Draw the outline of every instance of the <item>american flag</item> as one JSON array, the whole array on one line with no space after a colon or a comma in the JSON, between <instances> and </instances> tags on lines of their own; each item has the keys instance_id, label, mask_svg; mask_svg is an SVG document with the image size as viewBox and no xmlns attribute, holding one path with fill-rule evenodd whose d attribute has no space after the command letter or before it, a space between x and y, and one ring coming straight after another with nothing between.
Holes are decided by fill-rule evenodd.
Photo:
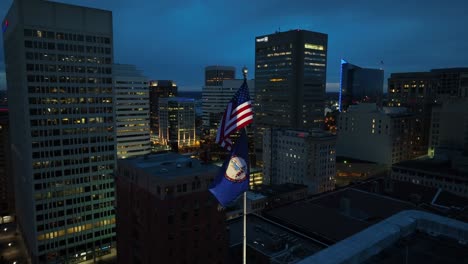
<instances>
[{"instance_id":1,"label":"american flag","mask_svg":"<svg viewBox=\"0 0 468 264\"><path fill-rule=\"evenodd\" d=\"M246 80L245 79L242 85L228 104L220 123L217 133L216 139L216 143L220 144L224 148L231 151L232 142L230 138L230 135L243 128L249 124L253 122L253 113L252 106L249 94Z\"/></svg>"}]
</instances>

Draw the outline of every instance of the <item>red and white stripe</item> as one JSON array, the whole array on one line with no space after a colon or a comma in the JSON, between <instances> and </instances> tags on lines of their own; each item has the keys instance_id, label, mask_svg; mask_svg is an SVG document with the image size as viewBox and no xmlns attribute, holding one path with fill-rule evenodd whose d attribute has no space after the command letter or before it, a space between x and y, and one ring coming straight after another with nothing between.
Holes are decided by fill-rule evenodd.
<instances>
[{"instance_id":1,"label":"red and white stripe","mask_svg":"<svg viewBox=\"0 0 468 264\"><path fill-rule=\"evenodd\" d=\"M216 141L219 144L225 149L230 150L232 145L232 142L230 138L229 139L230 135L243 128L249 124L253 122L253 112L252 108L251 101L246 101L240 105L233 109L232 110L233 105L232 102L229 103L227 108L220 123L220 126L217 132Z\"/></svg>"}]
</instances>

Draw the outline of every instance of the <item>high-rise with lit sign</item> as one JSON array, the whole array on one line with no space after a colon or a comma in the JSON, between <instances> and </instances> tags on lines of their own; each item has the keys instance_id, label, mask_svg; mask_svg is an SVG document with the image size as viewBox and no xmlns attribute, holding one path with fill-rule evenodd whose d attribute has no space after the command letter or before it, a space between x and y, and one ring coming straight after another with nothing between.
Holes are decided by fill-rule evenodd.
<instances>
[{"instance_id":1,"label":"high-rise with lit sign","mask_svg":"<svg viewBox=\"0 0 468 264\"><path fill-rule=\"evenodd\" d=\"M19 227L24 238L32 263L73 263L96 259L111 252L115 242L114 181L112 174L116 163L115 142L114 99L112 84L113 36L112 13L108 11L39 0L14 0L4 21L9 21L3 35L9 105L12 158L15 177L17 218Z\"/></svg>"},{"instance_id":2,"label":"high-rise with lit sign","mask_svg":"<svg viewBox=\"0 0 468 264\"><path fill-rule=\"evenodd\" d=\"M301 129L321 128L324 120L324 107L326 79L328 35L304 30L291 30L257 37L255 41L255 83L256 91L255 114L255 124L257 128L256 145L257 158L261 161L262 143L262 134L264 129L270 127L277 127Z\"/></svg>"}]
</instances>

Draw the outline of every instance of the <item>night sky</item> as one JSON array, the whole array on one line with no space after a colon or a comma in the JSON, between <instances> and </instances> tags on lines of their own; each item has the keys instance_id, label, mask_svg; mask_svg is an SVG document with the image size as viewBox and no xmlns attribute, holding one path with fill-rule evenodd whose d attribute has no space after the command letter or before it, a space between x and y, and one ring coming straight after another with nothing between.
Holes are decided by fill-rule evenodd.
<instances>
[{"instance_id":1,"label":"night sky","mask_svg":"<svg viewBox=\"0 0 468 264\"><path fill-rule=\"evenodd\" d=\"M337 91L339 80L340 58L344 58L351 63L366 67L384 68L386 77L393 72L418 71L427 71L433 68L468 66L468 4L466 0L427 1L373 0L320 1L306 0L239 0L235 1L203 0L61 0L60 2L104 9L113 11L114 25L114 57L116 63L136 64L151 79L171 79L176 81L180 90L201 90L204 76L204 67L208 65L223 65L236 66L239 79L241 67L245 65L250 69L249 78L253 78L255 36L273 33L277 30L305 29L329 34L327 82L327 91ZM0 89L5 89L3 38L0 42ZM0 17L3 19L13 0L0 0Z\"/></svg>"}]
</instances>

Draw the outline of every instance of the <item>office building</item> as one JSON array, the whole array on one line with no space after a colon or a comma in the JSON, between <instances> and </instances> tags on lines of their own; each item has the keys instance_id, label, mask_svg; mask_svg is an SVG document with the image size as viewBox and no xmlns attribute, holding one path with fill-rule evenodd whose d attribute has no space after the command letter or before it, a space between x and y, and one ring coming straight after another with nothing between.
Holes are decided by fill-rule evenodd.
<instances>
[{"instance_id":1,"label":"office building","mask_svg":"<svg viewBox=\"0 0 468 264\"><path fill-rule=\"evenodd\" d=\"M442 69L433 69L427 72L393 73L388 81L388 95L389 99L388 106L396 107L401 106L407 107L410 113L414 114L416 119L414 127L414 132L411 140L413 143L413 156L421 156L433 151L429 142L429 133L431 126L431 120L432 106L443 101L458 98L464 98L468 97L468 68L446 68Z\"/></svg>"},{"instance_id":2,"label":"office building","mask_svg":"<svg viewBox=\"0 0 468 264\"><path fill-rule=\"evenodd\" d=\"M456 99L445 99L442 103L435 105L432 109L432 114L430 132L429 156L433 157L439 154L445 154L452 151L468 153L468 98L460 98Z\"/></svg>"},{"instance_id":3,"label":"office building","mask_svg":"<svg viewBox=\"0 0 468 264\"><path fill-rule=\"evenodd\" d=\"M164 153L135 158L119 160L117 178L117 231L118 263L227 263L227 235L224 212L217 209L218 203L208 189L219 171L219 167L212 165L203 165L197 160L173 153Z\"/></svg>"},{"instance_id":4,"label":"office building","mask_svg":"<svg viewBox=\"0 0 468 264\"><path fill-rule=\"evenodd\" d=\"M342 59L341 64L340 95L339 93L339 111L346 111L350 105L358 104L362 102L369 103L375 103L380 106L382 106L384 73L383 69L379 69L363 68L352 64Z\"/></svg>"},{"instance_id":5,"label":"office building","mask_svg":"<svg viewBox=\"0 0 468 264\"><path fill-rule=\"evenodd\" d=\"M114 80L116 121L117 143L117 158L125 158L149 154L151 151L150 139L149 94L149 90L147 78L133 65L114 64L113 68Z\"/></svg>"},{"instance_id":6,"label":"office building","mask_svg":"<svg viewBox=\"0 0 468 264\"><path fill-rule=\"evenodd\" d=\"M410 72L408 73L392 73L388 81L388 106L403 106L408 108L413 112L421 112L425 110L420 107L433 103L435 96L434 92L436 84L436 78L432 72Z\"/></svg>"},{"instance_id":7,"label":"office building","mask_svg":"<svg viewBox=\"0 0 468 264\"><path fill-rule=\"evenodd\" d=\"M237 79L235 80L225 80L219 85L204 86L202 92L202 115L203 125L205 129L209 129L211 135L216 135L219 124L225 111L228 104L232 99L234 95L240 88L244 81L243 79ZM247 84L249 89L249 94L252 100L255 98L255 85L254 80L247 80Z\"/></svg>"},{"instance_id":8,"label":"office building","mask_svg":"<svg viewBox=\"0 0 468 264\"><path fill-rule=\"evenodd\" d=\"M277 32L273 34L256 37L255 44L255 83L256 93L255 112L256 140L255 145L257 156L257 160L262 161L263 132L264 128L277 127L299 129L321 128L324 120L324 110L328 40L328 35L304 30L292 30L285 32Z\"/></svg>"},{"instance_id":9,"label":"office building","mask_svg":"<svg viewBox=\"0 0 468 264\"><path fill-rule=\"evenodd\" d=\"M414 122L414 117L403 108L397 108L385 107L382 109L378 109L375 103L362 103L358 105L353 105L349 107L347 112L341 112L338 119L338 135L336 147L336 154L337 156L389 165L401 161L410 159L412 147L411 142L412 125Z\"/></svg>"},{"instance_id":10,"label":"office building","mask_svg":"<svg viewBox=\"0 0 468 264\"><path fill-rule=\"evenodd\" d=\"M446 98L461 98L468 97L468 68L445 68L441 69L433 69L428 72L393 73L388 81L389 106L400 106L409 105L407 106L419 105L423 103L431 103L435 100L442 100Z\"/></svg>"},{"instance_id":11,"label":"office building","mask_svg":"<svg viewBox=\"0 0 468 264\"><path fill-rule=\"evenodd\" d=\"M208 66L206 67L205 68L205 86L221 86L225 80L231 80L235 79L235 67L227 66Z\"/></svg>"},{"instance_id":12,"label":"office building","mask_svg":"<svg viewBox=\"0 0 468 264\"><path fill-rule=\"evenodd\" d=\"M3 33L8 93L12 161L15 177L16 209L18 224L25 241L32 263L68 263L94 259L101 255L110 253L115 241L115 230L113 172L115 168L116 150L112 72L113 54L113 36L112 13L108 11L47 1L29 0L14 0L3 22L6 26Z\"/></svg>"},{"instance_id":13,"label":"office building","mask_svg":"<svg viewBox=\"0 0 468 264\"><path fill-rule=\"evenodd\" d=\"M14 189L13 176L11 168L10 138L9 133L9 129L8 108L0 106L0 224L10 223L14 221L15 210L14 197Z\"/></svg>"},{"instance_id":14,"label":"office building","mask_svg":"<svg viewBox=\"0 0 468 264\"><path fill-rule=\"evenodd\" d=\"M153 80L149 82L150 89L149 91L150 97L150 125L152 137L155 137L157 142L159 135L159 98L164 98L173 97L177 96L178 92L178 88L175 82L171 80Z\"/></svg>"},{"instance_id":15,"label":"office building","mask_svg":"<svg viewBox=\"0 0 468 264\"><path fill-rule=\"evenodd\" d=\"M435 89L437 83L434 74L430 72L414 72L410 73L392 73L388 81L388 107L404 107L408 109L408 112L414 115L415 119L413 134L411 140L413 143L412 156L414 157L426 155L428 150L430 123L432 107L436 98Z\"/></svg>"},{"instance_id":16,"label":"office building","mask_svg":"<svg viewBox=\"0 0 468 264\"><path fill-rule=\"evenodd\" d=\"M438 99L442 99L446 97L454 97L458 98L463 97L463 98L468 97L468 68L445 68L443 69L435 69L431 70L437 80L437 83L435 93Z\"/></svg>"},{"instance_id":17,"label":"office building","mask_svg":"<svg viewBox=\"0 0 468 264\"><path fill-rule=\"evenodd\" d=\"M336 153L335 149L336 141L336 136L324 131L314 131L306 132L297 130L275 129L270 128L264 131L263 158L264 156L264 178L266 183L273 184L293 183L307 185L310 194L316 194L334 189L334 178L336 174Z\"/></svg>"},{"instance_id":18,"label":"office building","mask_svg":"<svg viewBox=\"0 0 468 264\"><path fill-rule=\"evenodd\" d=\"M194 147L196 143L195 112L195 100L190 98L173 97L171 98L161 98L159 101L159 139L161 144L170 146L172 150L177 151L182 148L187 148Z\"/></svg>"}]
</instances>

